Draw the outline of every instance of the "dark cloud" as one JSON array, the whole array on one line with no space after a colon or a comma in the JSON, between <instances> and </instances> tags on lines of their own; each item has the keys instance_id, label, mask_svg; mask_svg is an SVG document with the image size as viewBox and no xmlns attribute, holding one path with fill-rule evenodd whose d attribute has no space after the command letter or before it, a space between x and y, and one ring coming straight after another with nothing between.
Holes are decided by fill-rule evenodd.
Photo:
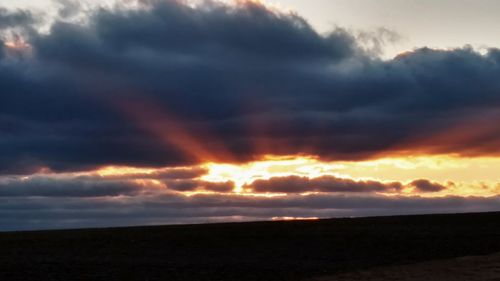
<instances>
[{"instance_id":1,"label":"dark cloud","mask_svg":"<svg viewBox=\"0 0 500 281\"><path fill-rule=\"evenodd\" d=\"M208 1L203 8L195 9L181 4L177 1L156 1L148 12L140 11L132 11L119 13L102 10L95 15L95 31L100 39L106 38L105 44L123 50L145 48L153 51L182 54L189 56L201 56L205 55L232 56L239 60L240 56L259 59L288 60L331 59L336 60L351 56L355 50L352 37L348 34L339 30L326 37L321 36L313 30L305 20L295 15L285 15L272 12L259 4L247 3L237 8L232 8L225 5ZM158 34L162 35L159 39Z\"/></svg>"},{"instance_id":2,"label":"dark cloud","mask_svg":"<svg viewBox=\"0 0 500 281\"><path fill-rule=\"evenodd\" d=\"M428 180L422 179L419 180L416 180L410 183L410 186L412 186L418 190L416 191L425 192L438 192L443 190L447 188L445 186L438 183L434 183Z\"/></svg>"},{"instance_id":3,"label":"dark cloud","mask_svg":"<svg viewBox=\"0 0 500 281\"><path fill-rule=\"evenodd\" d=\"M190 170L186 168L180 168L178 169L169 169L158 173L105 176L94 175L48 174L46 175L40 174L28 177L17 176L5 177L0 177L0 197L73 197L77 198L94 197L108 197L150 195L156 195L169 194L173 192L202 191L227 193L232 192L235 187L234 183L230 181L224 182L209 182L195 178L201 174L193 174L191 173L202 171L196 168Z\"/></svg>"},{"instance_id":4,"label":"dark cloud","mask_svg":"<svg viewBox=\"0 0 500 281\"><path fill-rule=\"evenodd\" d=\"M121 196L131 196L138 195L144 188L140 185L130 181L120 180L106 180L101 178L85 177L78 177L56 178L48 176L35 176L28 179L22 179L18 178L10 179L4 179L0 184L0 197L90 197Z\"/></svg>"},{"instance_id":5,"label":"dark cloud","mask_svg":"<svg viewBox=\"0 0 500 281\"><path fill-rule=\"evenodd\" d=\"M246 188L250 188L256 192L287 193L321 192L331 193L332 192L393 192L398 191L402 188L402 184L397 182L391 183L383 183L375 181L356 181L349 179L343 179L331 176L325 176L309 179L311 178L296 176L290 176L286 177L277 177L266 180L257 180Z\"/></svg>"},{"instance_id":6,"label":"dark cloud","mask_svg":"<svg viewBox=\"0 0 500 281\"><path fill-rule=\"evenodd\" d=\"M99 199L39 197L17 198L0 198L0 231L8 230L116 226L182 223L200 223L224 221L267 220L273 217L319 217L324 218L339 217L429 213L446 213L492 211L499 211L500 198L453 197L435 198L407 197L391 197L367 195L360 196L328 195L292 196L271 198L240 196L200 195L189 197L172 194L161 196L143 196Z\"/></svg>"},{"instance_id":7,"label":"dark cloud","mask_svg":"<svg viewBox=\"0 0 500 281\"><path fill-rule=\"evenodd\" d=\"M493 49L483 55L468 47L452 50L418 49L384 62L361 48L353 35L339 27L326 35L319 34L299 15L278 13L253 2L233 6L207 1L194 9L177 1L151 1L142 9L99 9L89 13L88 24L55 21L49 33L30 32L26 40L31 46L32 56L13 60L0 56L0 135L0 174L28 174L46 167L56 171L84 170L106 165L163 166L184 166L206 161L247 161L268 154L313 154L325 159L359 159L394 153L452 153L466 155L494 155L500 152L500 131L493 121L500 117L500 51ZM23 20L2 20L6 26Z\"/></svg>"},{"instance_id":8,"label":"dark cloud","mask_svg":"<svg viewBox=\"0 0 500 281\"><path fill-rule=\"evenodd\" d=\"M235 188L235 183L231 181L227 181L225 182L207 182L203 183L202 188L203 190L208 191L224 193L232 192Z\"/></svg>"},{"instance_id":9,"label":"dark cloud","mask_svg":"<svg viewBox=\"0 0 500 281\"><path fill-rule=\"evenodd\" d=\"M17 10L13 11L0 7L0 30L8 28L23 26L27 26L38 22L37 18L32 12L24 10Z\"/></svg>"},{"instance_id":10,"label":"dark cloud","mask_svg":"<svg viewBox=\"0 0 500 281\"><path fill-rule=\"evenodd\" d=\"M200 180L170 180L165 182L168 188L172 190L185 192L188 191L201 191L222 192L232 192L235 187L234 183L230 181L224 182L208 182Z\"/></svg>"}]
</instances>

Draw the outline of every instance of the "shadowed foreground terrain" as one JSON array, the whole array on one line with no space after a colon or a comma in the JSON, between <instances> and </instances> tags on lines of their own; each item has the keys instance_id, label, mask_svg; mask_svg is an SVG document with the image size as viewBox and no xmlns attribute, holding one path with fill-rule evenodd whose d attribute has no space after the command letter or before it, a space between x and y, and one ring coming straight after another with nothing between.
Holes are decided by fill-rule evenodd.
<instances>
[{"instance_id":1,"label":"shadowed foreground terrain","mask_svg":"<svg viewBox=\"0 0 500 281\"><path fill-rule=\"evenodd\" d=\"M0 280L199 280L304 280L319 277L321 281L324 276L394 267L403 268L407 264L469 256L486 255L500 252L500 213L479 214L412 216L306 221L176 226L143 227L111 229L0 233Z\"/></svg>"},{"instance_id":2,"label":"shadowed foreground terrain","mask_svg":"<svg viewBox=\"0 0 500 281\"><path fill-rule=\"evenodd\" d=\"M496 254L485 256L470 256L445 260L439 260L414 264L376 268L369 270L359 271L314 279L308 281L404 281L465 281L476 280L487 281L500 280L500 254Z\"/></svg>"}]
</instances>

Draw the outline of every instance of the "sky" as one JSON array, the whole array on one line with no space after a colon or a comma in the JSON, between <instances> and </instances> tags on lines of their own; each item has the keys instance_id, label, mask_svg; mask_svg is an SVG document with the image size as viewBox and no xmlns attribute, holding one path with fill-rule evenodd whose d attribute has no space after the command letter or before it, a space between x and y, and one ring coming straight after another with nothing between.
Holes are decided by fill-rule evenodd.
<instances>
[{"instance_id":1,"label":"sky","mask_svg":"<svg viewBox=\"0 0 500 281\"><path fill-rule=\"evenodd\" d=\"M165 224L171 224L413 214L500 211L500 81L500 43L495 33L500 24L493 14L500 4L491 1L360 1L285 0L277 1L176 1L172 0L124 1L118 3L58 1L0 1L0 48L0 231Z\"/></svg>"},{"instance_id":2,"label":"sky","mask_svg":"<svg viewBox=\"0 0 500 281\"><path fill-rule=\"evenodd\" d=\"M359 32L376 32L380 29L386 29L394 33L394 40L387 42L384 48L383 58L391 58L398 54L418 47L453 48L471 45L480 50L490 47L500 46L500 42L496 30L500 29L500 22L496 13L500 8L500 3L494 0L384 0L269 0L265 4L287 11L295 12L309 21L319 32L326 33L339 26ZM12 8L29 8L44 11L49 14L54 15L57 9L63 1L41 0L36 1L26 0L0 0L0 6ZM112 0L86 0L88 1L77 1L89 5L109 5L118 1Z\"/></svg>"}]
</instances>

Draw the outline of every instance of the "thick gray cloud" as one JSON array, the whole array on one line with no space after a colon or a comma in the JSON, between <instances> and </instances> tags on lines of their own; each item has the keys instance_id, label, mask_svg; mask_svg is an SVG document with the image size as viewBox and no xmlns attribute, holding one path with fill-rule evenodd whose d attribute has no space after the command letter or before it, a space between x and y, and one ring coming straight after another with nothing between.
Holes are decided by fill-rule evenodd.
<instances>
[{"instance_id":1,"label":"thick gray cloud","mask_svg":"<svg viewBox=\"0 0 500 281\"><path fill-rule=\"evenodd\" d=\"M90 169L104 164L149 166L188 165L205 160L246 161L267 154L314 154L326 159L358 159L399 152L452 153L467 155L498 154L500 145L500 130L491 121L499 118L500 100L500 52L493 48L484 56L469 48L450 50L419 49L388 61L382 61L363 51L358 45L355 37L340 28L327 35L320 35L298 15L281 14L254 3L242 4L236 7L209 2L196 8L186 6L178 1L153 1L148 9L126 10L97 10L90 14L88 25L56 21L48 34L32 33L26 40L31 44L32 56L14 60L5 55L0 64L0 101L0 173L31 173L45 166L57 171Z\"/></svg>"},{"instance_id":2,"label":"thick gray cloud","mask_svg":"<svg viewBox=\"0 0 500 281\"><path fill-rule=\"evenodd\" d=\"M418 191L423 192L438 192L443 190L447 188L446 187L438 183L434 183L428 180L422 179L418 180L416 180L410 183L410 187L411 186L415 187Z\"/></svg>"},{"instance_id":3,"label":"thick gray cloud","mask_svg":"<svg viewBox=\"0 0 500 281\"><path fill-rule=\"evenodd\" d=\"M330 176L324 176L311 179L306 177L294 176L289 176L287 177L277 177L266 180L258 180L247 186L257 192L286 193L322 192L357 192L361 193L366 192L398 192L403 186L400 182L388 183L383 183L375 181L356 181L349 179L343 179Z\"/></svg>"},{"instance_id":4,"label":"thick gray cloud","mask_svg":"<svg viewBox=\"0 0 500 281\"><path fill-rule=\"evenodd\" d=\"M171 169L160 173L140 174L120 176L108 176L104 177L96 175L36 175L28 177L0 177L0 197L65 197L69 198L102 197L112 197L125 196L132 197L146 194L153 195L153 194L160 195L180 191L184 192L191 191L232 192L234 188L234 183L230 181L224 182L209 182L195 178L199 176L186 173L188 169ZM192 171L198 170L193 168Z\"/></svg>"},{"instance_id":5,"label":"thick gray cloud","mask_svg":"<svg viewBox=\"0 0 500 281\"><path fill-rule=\"evenodd\" d=\"M167 187L172 190L185 192L188 191L202 191L223 192L232 192L235 187L234 183L230 181L217 183L218 182L209 182L198 180L170 180L165 182Z\"/></svg>"},{"instance_id":6,"label":"thick gray cloud","mask_svg":"<svg viewBox=\"0 0 500 281\"><path fill-rule=\"evenodd\" d=\"M28 179L7 179L0 182L0 197L94 197L117 196L131 196L138 195L144 187L129 181L121 180L106 180L101 178L87 177L80 177L56 178L48 176L35 176Z\"/></svg>"},{"instance_id":7,"label":"thick gray cloud","mask_svg":"<svg viewBox=\"0 0 500 281\"><path fill-rule=\"evenodd\" d=\"M7 28L20 27L25 27L34 24L38 21L36 17L32 12L24 10L19 10L13 11L0 7L0 31Z\"/></svg>"}]
</instances>

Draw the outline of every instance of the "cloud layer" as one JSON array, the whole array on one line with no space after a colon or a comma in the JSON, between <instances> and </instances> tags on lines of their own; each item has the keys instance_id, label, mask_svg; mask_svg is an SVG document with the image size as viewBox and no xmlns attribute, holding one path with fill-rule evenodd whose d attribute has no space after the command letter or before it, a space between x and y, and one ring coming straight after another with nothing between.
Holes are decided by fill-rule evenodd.
<instances>
[{"instance_id":1,"label":"cloud layer","mask_svg":"<svg viewBox=\"0 0 500 281\"><path fill-rule=\"evenodd\" d=\"M295 193L318 192L324 192L328 193L333 192L389 192L396 192L402 189L403 185L397 182L384 184L376 181L356 181L349 179L343 179L330 176L326 176L310 179L306 177L294 176L290 176L288 177L277 177L266 180L256 180L248 187L256 192L267 193L265 192L278 193Z\"/></svg>"},{"instance_id":2,"label":"cloud layer","mask_svg":"<svg viewBox=\"0 0 500 281\"><path fill-rule=\"evenodd\" d=\"M240 194L233 191L236 187L233 182L210 182L203 180L200 168L170 168L155 172L122 174L105 174L105 171L88 173L40 174L29 176L9 176L0 179L0 231L10 230L109 226L128 225L263 220L278 217L315 217L319 218L427 213L493 211L498 210L500 203L498 196L478 197L438 194L448 187L422 179L405 184L398 182L358 181L330 176L311 178L292 176L257 180L244 186L245 192ZM436 193L440 196L428 196ZM448 186L456 185L450 182Z\"/></svg>"},{"instance_id":3,"label":"cloud layer","mask_svg":"<svg viewBox=\"0 0 500 281\"><path fill-rule=\"evenodd\" d=\"M265 220L275 217L318 217L322 218L405 214L474 212L499 210L500 198L462 197L453 196L438 198L406 197L393 197L362 195L350 196L332 194L328 195L291 196L272 198L253 197L233 195L199 195L188 197L176 194L169 194L161 196L140 196L117 199L112 197L104 197L88 199L82 198L67 198L63 199L50 197L0 198L0 223L2 231L9 230L113 226L183 223L200 223L226 221Z\"/></svg>"}]
</instances>

